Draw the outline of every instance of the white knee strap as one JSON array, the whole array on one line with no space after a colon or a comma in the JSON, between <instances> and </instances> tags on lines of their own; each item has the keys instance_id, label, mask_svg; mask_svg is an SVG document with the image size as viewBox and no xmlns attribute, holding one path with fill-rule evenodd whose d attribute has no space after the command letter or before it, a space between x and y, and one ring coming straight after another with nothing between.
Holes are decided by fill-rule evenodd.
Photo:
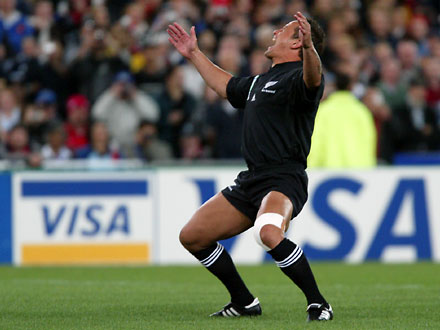
<instances>
[{"instance_id":1,"label":"white knee strap","mask_svg":"<svg viewBox=\"0 0 440 330\"><path fill-rule=\"evenodd\" d=\"M268 251L272 249L270 248L265 245L264 244L261 239L260 232L263 226L268 225L273 225L281 229L282 227L283 220L283 216L279 214L275 213L265 213L261 215L255 220L254 227L254 237L258 244L264 248L267 252Z\"/></svg>"}]
</instances>

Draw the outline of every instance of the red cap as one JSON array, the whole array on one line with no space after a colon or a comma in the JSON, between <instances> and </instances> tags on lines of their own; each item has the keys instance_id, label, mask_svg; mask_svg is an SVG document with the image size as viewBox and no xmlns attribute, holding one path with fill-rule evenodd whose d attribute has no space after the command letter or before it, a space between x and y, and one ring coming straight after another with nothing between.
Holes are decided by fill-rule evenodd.
<instances>
[{"instance_id":1,"label":"red cap","mask_svg":"<svg viewBox=\"0 0 440 330\"><path fill-rule=\"evenodd\" d=\"M70 96L67 101L67 109L69 112L74 110L78 108L85 108L87 111L89 108L89 102L87 98L84 95L80 94L75 94L71 96Z\"/></svg>"}]
</instances>

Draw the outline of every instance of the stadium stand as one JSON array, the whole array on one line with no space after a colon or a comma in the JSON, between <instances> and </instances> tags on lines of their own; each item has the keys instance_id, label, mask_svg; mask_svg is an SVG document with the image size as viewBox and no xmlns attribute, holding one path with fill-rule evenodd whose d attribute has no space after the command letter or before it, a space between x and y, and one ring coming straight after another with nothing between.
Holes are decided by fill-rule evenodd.
<instances>
[{"instance_id":1,"label":"stadium stand","mask_svg":"<svg viewBox=\"0 0 440 330\"><path fill-rule=\"evenodd\" d=\"M431 152L438 156L440 145L440 2L436 0L347 1L317 0L264 0L260 1L244 0L144 0L122 1L88 0L2 0L0 10L0 159L2 168L20 165L40 168L55 158L57 164L94 155L115 159L137 159L141 163L148 163L157 158L133 151L139 140L139 131L147 120L153 127L154 134L145 134L145 138L153 137L162 150L158 159L239 159L240 127L241 116L206 88L195 70L169 45L165 31L168 24L177 21L187 29L195 24L201 49L226 70L236 75L253 75L265 71L270 63L262 54L272 40L272 31L287 21L298 11L317 18L327 32L328 44L322 59L327 83L324 97L328 97L335 89L336 73L350 74L353 94L366 105L373 115L377 132L377 164L401 163L399 153L404 152L406 162L420 151L430 163L439 157L426 157ZM130 129L115 126L118 110L123 111L134 94L148 98L150 114L140 114L125 118ZM126 72L127 82L133 85L128 92L114 87L114 82L124 80L120 72ZM120 101L101 111L103 99L110 97L115 92ZM88 143L90 139L106 139L103 149ZM230 117L233 134L225 134L224 123Z\"/></svg>"}]
</instances>

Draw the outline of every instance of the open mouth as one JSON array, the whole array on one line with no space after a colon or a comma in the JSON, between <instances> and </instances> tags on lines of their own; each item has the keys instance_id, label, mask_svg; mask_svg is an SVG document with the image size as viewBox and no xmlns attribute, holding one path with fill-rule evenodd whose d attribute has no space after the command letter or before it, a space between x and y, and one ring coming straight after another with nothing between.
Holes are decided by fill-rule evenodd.
<instances>
[{"instance_id":1,"label":"open mouth","mask_svg":"<svg viewBox=\"0 0 440 330\"><path fill-rule=\"evenodd\" d=\"M276 42L276 36L274 35L272 39L273 42L274 43L267 48L268 51L272 49Z\"/></svg>"}]
</instances>

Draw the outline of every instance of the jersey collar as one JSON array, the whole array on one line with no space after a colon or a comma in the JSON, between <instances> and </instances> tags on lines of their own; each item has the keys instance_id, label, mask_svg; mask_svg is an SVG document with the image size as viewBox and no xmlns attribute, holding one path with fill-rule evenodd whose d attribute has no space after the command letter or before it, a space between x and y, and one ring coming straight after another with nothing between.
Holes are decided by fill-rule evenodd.
<instances>
[{"instance_id":1,"label":"jersey collar","mask_svg":"<svg viewBox=\"0 0 440 330\"><path fill-rule=\"evenodd\" d=\"M269 72L275 72L288 71L296 69L302 67L302 61L295 61L293 62L285 62L277 64L274 66L270 68Z\"/></svg>"}]
</instances>

